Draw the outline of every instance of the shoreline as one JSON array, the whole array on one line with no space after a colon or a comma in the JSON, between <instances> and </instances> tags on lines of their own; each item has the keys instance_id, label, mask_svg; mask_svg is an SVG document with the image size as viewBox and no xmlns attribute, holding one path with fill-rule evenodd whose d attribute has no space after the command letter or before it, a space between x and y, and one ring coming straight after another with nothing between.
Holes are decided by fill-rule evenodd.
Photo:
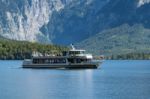
<instances>
[{"instance_id":1,"label":"shoreline","mask_svg":"<svg viewBox=\"0 0 150 99\"><path fill-rule=\"evenodd\" d=\"M136 61L145 60L150 60L150 59L103 59L106 61L115 61L119 60L126 61L135 61L138 60ZM25 59L0 59L0 61L23 61Z\"/></svg>"}]
</instances>

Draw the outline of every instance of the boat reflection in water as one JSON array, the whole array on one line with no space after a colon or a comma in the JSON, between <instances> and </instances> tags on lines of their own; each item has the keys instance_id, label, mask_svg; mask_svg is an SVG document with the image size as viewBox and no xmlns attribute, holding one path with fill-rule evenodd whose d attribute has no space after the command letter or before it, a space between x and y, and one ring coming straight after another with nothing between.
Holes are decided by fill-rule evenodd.
<instances>
[{"instance_id":1,"label":"boat reflection in water","mask_svg":"<svg viewBox=\"0 0 150 99\"><path fill-rule=\"evenodd\" d=\"M102 62L102 60L96 60L94 59L92 54L88 54L84 53L87 51L79 49L75 49L75 48L72 44L71 46L71 50L62 52L62 55L58 56L54 55L44 55L44 56L40 54L35 53L31 56L33 56L32 59L25 59L23 62L23 68L67 68L71 69L75 68L79 69L77 68L98 68Z\"/></svg>"}]
</instances>

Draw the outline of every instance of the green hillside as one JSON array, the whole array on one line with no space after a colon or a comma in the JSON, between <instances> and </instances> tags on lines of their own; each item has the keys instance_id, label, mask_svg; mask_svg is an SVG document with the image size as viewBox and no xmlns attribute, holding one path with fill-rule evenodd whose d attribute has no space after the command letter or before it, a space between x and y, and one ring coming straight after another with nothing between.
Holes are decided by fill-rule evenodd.
<instances>
[{"instance_id":1,"label":"green hillside","mask_svg":"<svg viewBox=\"0 0 150 99\"><path fill-rule=\"evenodd\" d=\"M50 45L35 43L27 42L23 41L19 41L9 40L2 37L0 37L0 59L20 59L31 58L32 52L35 51L42 53L56 54L60 54L61 51L66 50L67 50L67 47L55 45Z\"/></svg>"},{"instance_id":2,"label":"green hillside","mask_svg":"<svg viewBox=\"0 0 150 99\"><path fill-rule=\"evenodd\" d=\"M130 26L126 24L120 26L119 27L103 31L90 38L83 41L77 44L76 45L81 48L87 49L88 51L93 53L97 55L100 54L109 55L107 56L113 55L117 55L131 53L149 53L150 51L150 30L145 28L141 25L137 25L137 24L133 26Z\"/></svg>"}]
</instances>

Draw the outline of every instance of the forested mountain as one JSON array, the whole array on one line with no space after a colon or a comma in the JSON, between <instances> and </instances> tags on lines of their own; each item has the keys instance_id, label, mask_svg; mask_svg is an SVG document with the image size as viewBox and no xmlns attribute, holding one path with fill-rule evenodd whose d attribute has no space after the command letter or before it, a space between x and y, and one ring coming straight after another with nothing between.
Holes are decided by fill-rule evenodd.
<instances>
[{"instance_id":1,"label":"forested mountain","mask_svg":"<svg viewBox=\"0 0 150 99\"><path fill-rule=\"evenodd\" d=\"M11 59L9 60L16 59L30 59L32 57L32 53L35 52L37 52L43 54L43 55L48 54L61 54L62 51L64 51L68 50L68 48L64 46L52 45L47 44L33 43L25 41L20 41L5 39L4 37L0 37L0 60L2 59L6 60L4 59Z\"/></svg>"},{"instance_id":2,"label":"forested mountain","mask_svg":"<svg viewBox=\"0 0 150 99\"><path fill-rule=\"evenodd\" d=\"M99 33L94 36L83 41L76 45L80 48L84 48L93 53L95 53L95 55L101 54L108 55L115 55L131 53L150 53L150 31L149 29L145 29L142 25L135 25L131 26L127 24L125 24L118 27L111 29L106 30Z\"/></svg>"}]
</instances>

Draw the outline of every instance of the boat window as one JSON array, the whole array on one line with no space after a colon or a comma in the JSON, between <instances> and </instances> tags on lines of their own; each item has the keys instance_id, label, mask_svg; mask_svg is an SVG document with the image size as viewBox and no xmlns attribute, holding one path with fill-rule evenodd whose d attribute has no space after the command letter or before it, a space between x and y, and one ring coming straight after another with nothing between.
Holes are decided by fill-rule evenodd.
<instances>
[{"instance_id":1,"label":"boat window","mask_svg":"<svg viewBox=\"0 0 150 99\"><path fill-rule=\"evenodd\" d=\"M81 51L80 54L85 54L85 52L83 51Z\"/></svg>"},{"instance_id":2,"label":"boat window","mask_svg":"<svg viewBox=\"0 0 150 99\"><path fill-rule=\"evenodd\" d=\"M45 59L33 59L33 63L36 64L44 64L44 63L48 64L52 64L57 63L55 64L60 63L66 63L66 59L62 58L49 58Z\"/></svg>"},{"instance_id":3,"label":"boat window","mask_svg":"<svg viewBox=\"0 0 150 99\"><path fill-rule=\"evenodd\" d=\"M69 54L70 55L83 54L84 54L84 51L70 51Z\"/></svg>"},{"instance_id":4,"label":"boat window","mask_svg":"<svg viewBox=\"0 0 150 99\"><path fill-rule=\"evenodd\" d=\"M89 62L91 60L79 58L69 58L68 61L70 63L80 63Z\"/></svg>"}]
</instances>

